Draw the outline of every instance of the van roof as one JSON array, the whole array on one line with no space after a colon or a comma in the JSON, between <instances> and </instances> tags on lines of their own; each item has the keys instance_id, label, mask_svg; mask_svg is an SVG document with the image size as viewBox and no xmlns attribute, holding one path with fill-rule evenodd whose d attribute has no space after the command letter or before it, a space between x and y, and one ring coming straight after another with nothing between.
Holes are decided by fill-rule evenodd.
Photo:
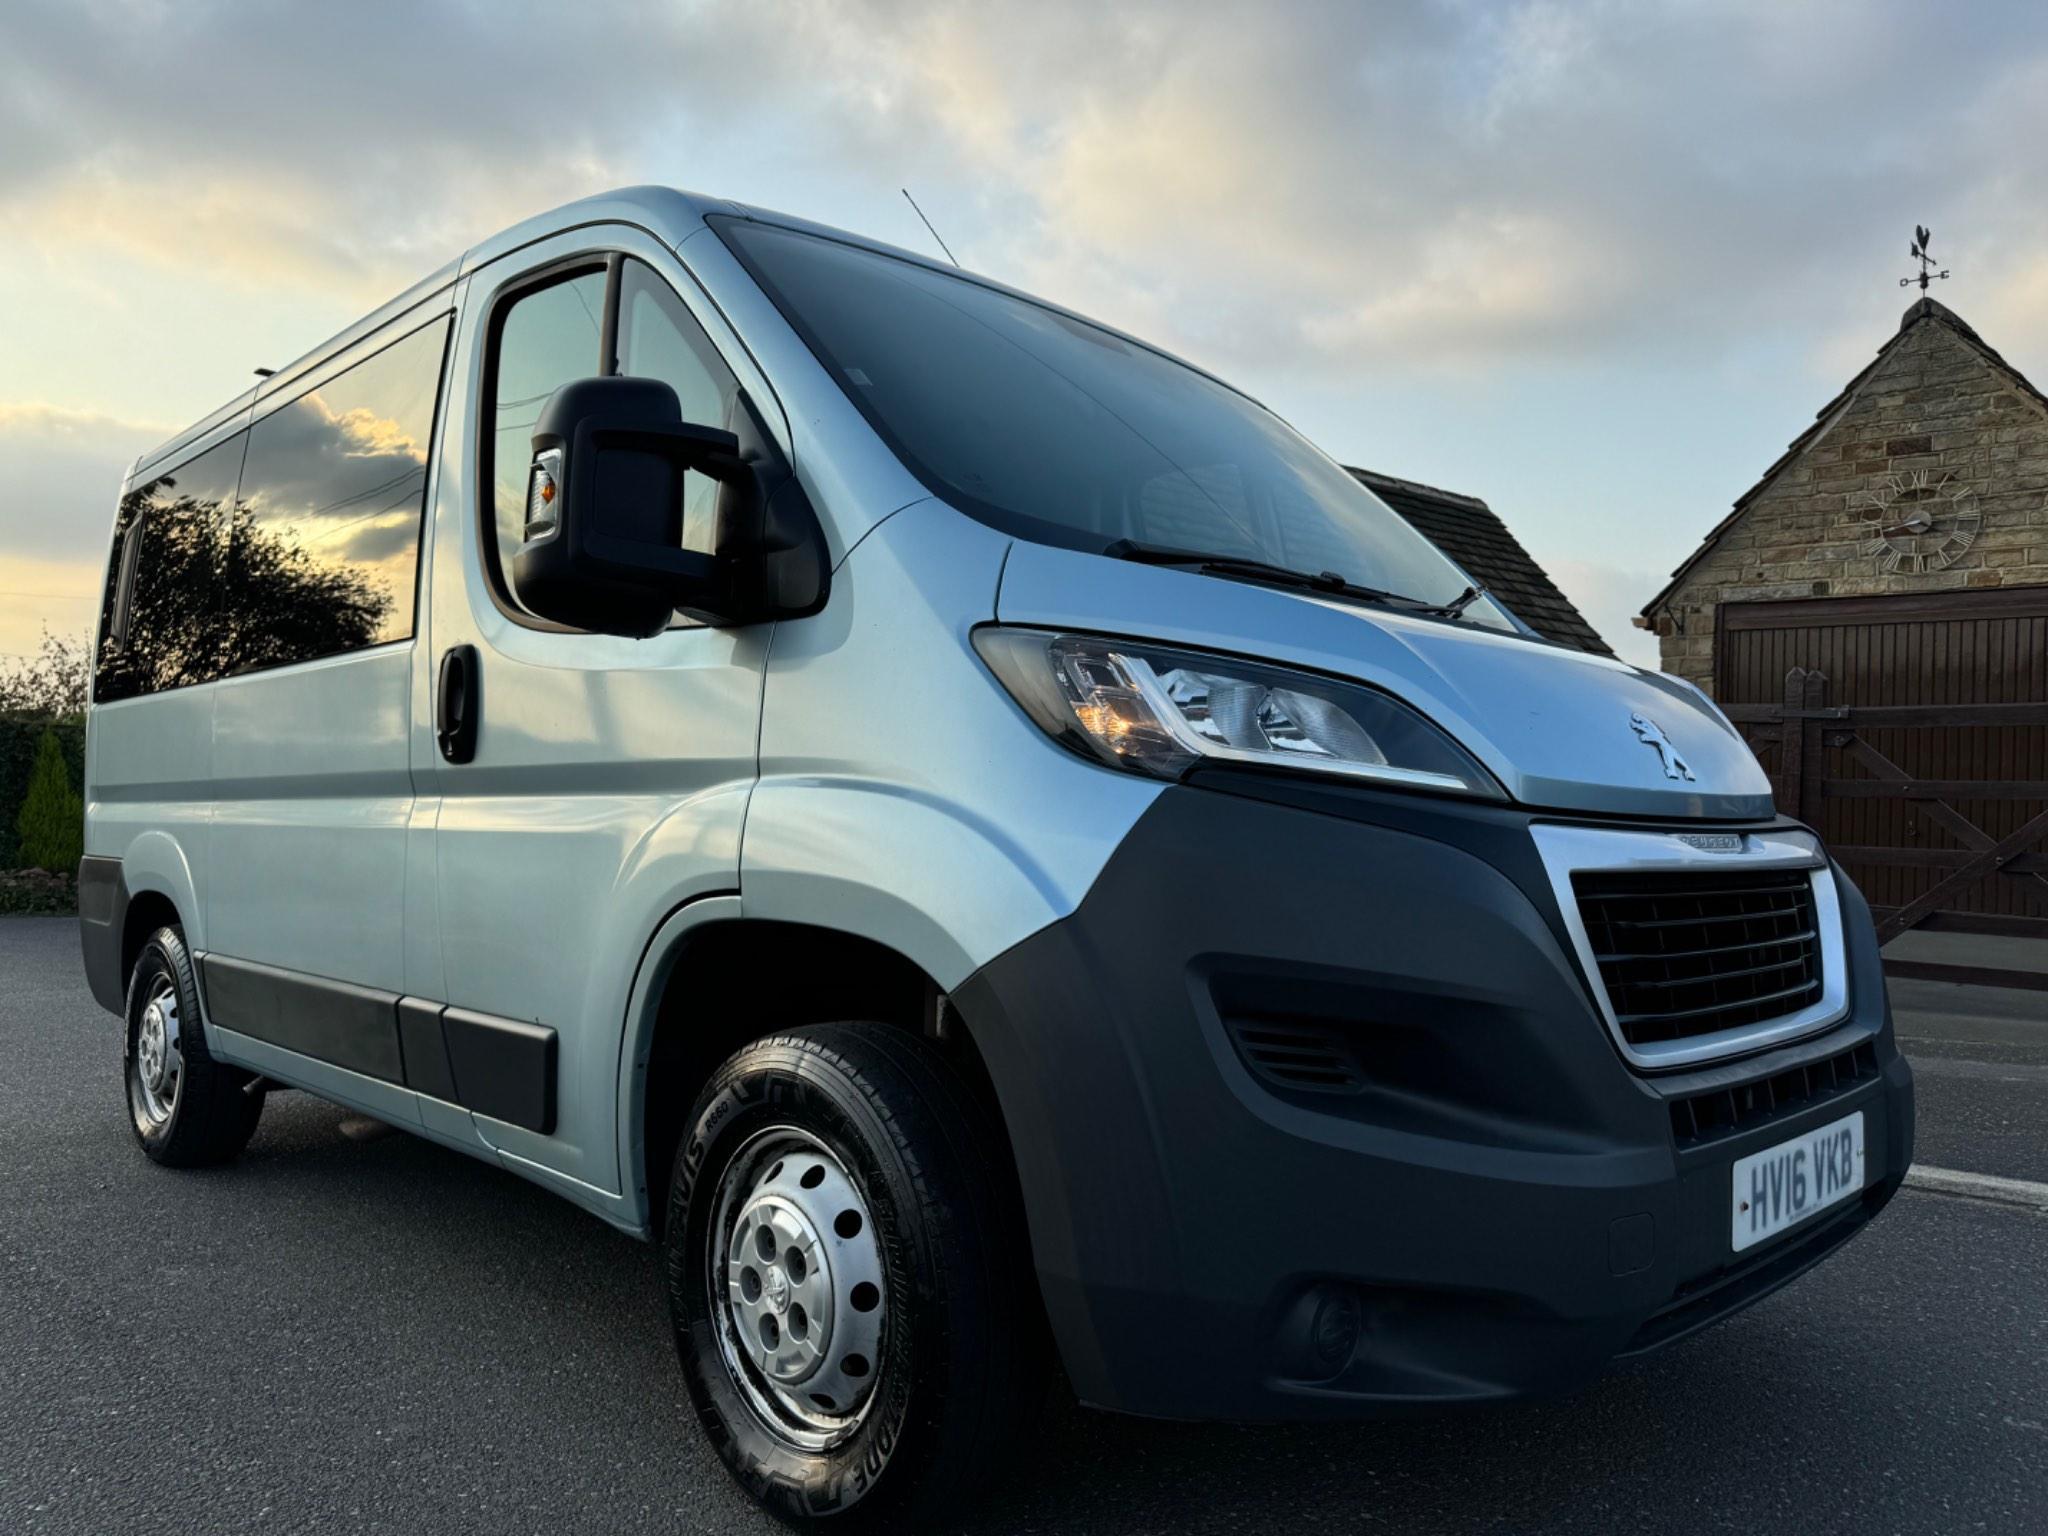
<instances>
[{"instance_id":1,"label":"van roof","mask_svg":"<svg viewBox=\"0 0 2048 1536\"><path fill-rule=\"evenodd\" d=\"M137 458L128 472L129 480L285 389L342 350L412 310L425 306L478 268L536 242L591 224L625 224L639 227L673 249L702 228L711 215L733 216L815 234L950 274L962 273L981 285L1062 313L1188 367L1239 394L1237 387L1142 338L999 281L927 255L818 222L733 201L663 186L643 185L617 189L569 202L516 223L484 240L177 434Z\"/></svg>"}]
</instances>

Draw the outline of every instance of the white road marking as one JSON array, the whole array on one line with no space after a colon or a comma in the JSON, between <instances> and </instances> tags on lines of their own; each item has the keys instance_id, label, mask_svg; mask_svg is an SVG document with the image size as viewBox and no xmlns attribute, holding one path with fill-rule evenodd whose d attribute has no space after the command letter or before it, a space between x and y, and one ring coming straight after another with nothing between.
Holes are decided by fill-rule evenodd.
<instances>
[{"instance_id":1,"label":"white road marking","mask_svg":"<svg viewBox=\"0 0 2048 1536\"><path fill-rule=\"evenodd\" d=\"M1905 1187L1929 1192L1976 1199L2048 1213L2048 1184L1915 1164L1907 1173L1904 1182Z\"/></svg>"}]
</instances>

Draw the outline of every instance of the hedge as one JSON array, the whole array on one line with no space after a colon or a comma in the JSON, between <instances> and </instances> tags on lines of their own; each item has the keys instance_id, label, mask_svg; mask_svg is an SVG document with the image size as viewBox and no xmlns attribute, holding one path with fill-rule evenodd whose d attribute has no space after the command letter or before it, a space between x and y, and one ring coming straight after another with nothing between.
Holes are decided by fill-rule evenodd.
<instances>
[{"instance_id":1,"label":"hedge","mask_svg":"<svg viewBox=\"0 0 2048 1536\"><path fill-rule=\"evenodd\" d=\"M40 741L45 731L55 732L73 788L83 786L84 722L78 716L54 722L46 718L0 715L0 870L16 869L21 863L17 822L30 785Z\"/></svg>"}]
</instances>

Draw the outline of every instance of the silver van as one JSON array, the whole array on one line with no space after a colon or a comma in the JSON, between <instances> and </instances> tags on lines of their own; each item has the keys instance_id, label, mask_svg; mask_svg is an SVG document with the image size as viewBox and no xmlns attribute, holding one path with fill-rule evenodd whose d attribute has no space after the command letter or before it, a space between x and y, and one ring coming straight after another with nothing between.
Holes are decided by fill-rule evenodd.
<instances>
[{"instance_id":1,"label":"silver van","mask_svg":"<svg viewBox=\"0 0 2048 1536\"><path fill-rule=\"evenodd\" d=\"M135 464L119 498L95 657L80 925L93 994L124 1019L126 1092L137 1141L162 1165L221 1163L248 1142L270 1091L300 1088L515 1171L660 1247L684 1379L703 1426L743 1486L783 1516L916 1519L958 1508L1021 1442L1055 1361L1084 1403L1151 1416L1250 1419L1364 1415L1554 1391L1727 1315L1817 1264L1888 1202L1910 1160L1914 1113L1865 902L1808 829L1777 815L1760 765L1707 697L1682 681L1544 642L1340 468L1253 399L1132 337L952 267L806 222L666 189L633 189L575 204L499 234Z\"/></svg>"}]
</instances>

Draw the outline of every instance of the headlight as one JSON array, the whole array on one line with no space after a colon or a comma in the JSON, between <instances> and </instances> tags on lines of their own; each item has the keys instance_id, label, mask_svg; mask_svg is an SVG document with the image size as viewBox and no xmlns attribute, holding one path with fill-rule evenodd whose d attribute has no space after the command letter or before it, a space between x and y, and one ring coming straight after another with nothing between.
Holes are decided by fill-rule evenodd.
<instances>
[{"instance_id":1,"label":"headlight","mask_svg":"<svg viewBox=\"0 0 2048 1536\"><path fill-rule=\"evenodd\" d=\"M1432 723L1395 699L1365 687L1276 667L1098 637L990 627L973 632L977 651L1029 715L1058 740L1109 765L1176 780L1203 758L1343 776L1386 785L1504 798L1486 771Z\"/></svg>"}]
</instances>

